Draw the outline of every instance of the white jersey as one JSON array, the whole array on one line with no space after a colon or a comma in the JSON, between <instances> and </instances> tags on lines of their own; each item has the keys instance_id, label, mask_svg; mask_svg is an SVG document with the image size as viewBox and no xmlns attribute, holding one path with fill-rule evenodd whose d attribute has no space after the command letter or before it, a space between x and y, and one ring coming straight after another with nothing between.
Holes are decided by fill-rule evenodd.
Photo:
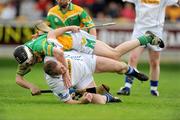
<instances>
[{"instance_id":1,"label":"white jersey","mask_svg":"<svg viewBox=\"0 0 180 120\"><path fill-rule=\"evenodd\" d=\"M94 79L92 74L94 73L96 64L96 56L94 55L90 55L82 53L79 53L75 51L68 51L70 52L65 52L65 58L66 58L69 69L72 85L78 89L83 89L87 87ZM57 76L53 78L46 74L45 76L48 84L49 86L53 91L60 99L60 100L65 101L66 101L72 98L70 96L69 94L69 90L64 86L64 82L63 81L62 76ZM50 59L56 61L55 58L51 57L45 57L45 61L50 60Z\"/></svg>"},{"instance_id":2,"label":"white jersey","mask_svg":"<svg viewBox=\"0 0 180 120\"><path fill-rule=\"evenodd\" d=\"M146 31L150 31L152 32L160 38L163 39L163 29L165 18L165 10L166 6L175 4L179 1L177 0L124 0L122 1L126 1L134 3L135 5L136 16L134 28L132 36L132 40L133 39L137 38L143 35Z\"/></svg>"},{"instance_id":3,"label":"white jersey","mask_svg":"<svg viewBox=\"0 0 180 120\"><path fill-rule=\"evenodd\" d=\"M90 34L86 32L87 31L80 30L80 32L75 33L71 33L71 35L73 39L73 49L77 50L77 51L89 54L93 54L95 43L96 45L96 36Z\"/></svg>"},{"instance_id":4,"label":"white jersey","mask_svg":"<svg viewBox=\"0 0 180 120\"><path fill-rule=\"evenodd\" d=\"M135 24L133 34L133 36L131 37L135 38L139 37L147 31L151 31L156 34L156 35L162 39L163 38L162 35L163 29L165 18L165 10L166 6L175 4L179 1L177 0L123 0L126 1L131 2L135 4L136 16Z\"/></svg>"},{"instance_id":5,"label":"white jersey","mask_svg":"<svg viewBox=\"0 0 180 120\"><path fill-rule=\"evenodd\" d=\"M68 33L72 36L72 49L77 51L80 52L86 53L89 54L93 54L95 43L96 45L96 36L90 34L85 31L81 30L80 31L76 33L70 32L65 32ZM63 48L63 45L60 43L59 43L57 39L50 39L46 40L49 42L53 42L56 46L56 47Z\"/></svg>"}]
</instances>

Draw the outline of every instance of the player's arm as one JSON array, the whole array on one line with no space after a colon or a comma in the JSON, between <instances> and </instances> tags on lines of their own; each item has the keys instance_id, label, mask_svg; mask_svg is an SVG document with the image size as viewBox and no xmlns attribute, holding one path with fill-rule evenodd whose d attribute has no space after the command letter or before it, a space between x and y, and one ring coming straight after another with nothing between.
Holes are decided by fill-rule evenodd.
<instances>
[{"instance_id":1,"label":"player's arm","mask_svg":"<svg viewBox=\"0 0 180 120\"><path fill-rule=\"evenodd\" d=\"M52 52L53 53L50 52L46 52L51 54L48 54L48 56L53 56L65 66L66 70L65 74L63 74L63 79L67 88L69 88L71 85L69 73L69 70L67 69L68 67L66 63L66 61L64 57L64 53L62 49L54 47L52 48L53 47L49 48L51 47L48 48L53 49ZM48 35L47 38L50 39L56 39L56 34L55 36L54 32L50 31L49 33L48 31Z\"/></svg>"},{"instance_id":2,"label":"player's arm","mask_svg":"<svg viewBox=\"0 0 180 120\"><path fill-rule=\"evenodd\" d=\"M42 94L40 93L40 89L38 87L31 83L26 80L25 81L24 75L28 73L29 71L30 73L30 69L28 66L27 68L22 65L20 65L19 64L18 69L16 76L16 83L20 86L26 89L28 89L32 91L30 92L34 95L38 95Z\"/></svg>"},{"instance_id":3,"label":"player's arm","mask_svg":"<svg viewBox=\"0 0 180 120\"><path fill-rule=\"evenodd\" d=\"M77 32L79 32L80 28L81 27L75 26L68 26L64 27L58 28L49 32L49 34L51 34L53 36L57 37L63 34L68 31Z\"/></svg>"},{"instance_id":4,"label":"player's arm","mask_svg":"<svg viewBox=\"0 0 180 120\"><path fill-rule=\"evenodd\" d=\"M16 75L16 83L20 86L27 89L31 90L32 95L40 95L41 93L39 88L33 84L24 79L24 77L19 75Z\"/></svg>"},{"instance_id":5,"label":"player's arm","mask_svg":"<svg viewBox=\"0 0 180 120\"><path fill-rule=\"evenodd\" d=\"M72 86L69 73L69 70L67 69L68 67L66 63L66 61L64 57L64 53L62 49L59 49L54 47L53 50L53 54L56 59L62 63L65 67L66 71L62 76L65 83L65 86L68 88Z\"/></svg>"},{"instance_id":6,"label":"player's arm","mask_svg":"<svg viewBox=\"0 0 180 120\"><path fill-rule=\"evenodd\" d=\"M91 18L85 10L83 10L80 15L80 17L81 23L82 23L84 27L88 27L87 32L91 34L92 35L96 36L97 35L96 30L94 27L95 26L94 23Z\"/></svg>"}]
</instances>

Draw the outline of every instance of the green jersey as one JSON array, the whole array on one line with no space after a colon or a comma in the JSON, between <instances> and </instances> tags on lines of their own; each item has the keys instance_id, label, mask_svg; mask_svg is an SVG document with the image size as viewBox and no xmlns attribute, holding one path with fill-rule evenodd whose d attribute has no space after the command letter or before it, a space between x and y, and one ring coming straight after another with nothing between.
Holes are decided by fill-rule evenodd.
<instances>
[{"instance_id":1,"label":"green jersey","mask_svg":"<svg viewBox=\"0 0 180 120\"><path fill-rule=\"evenodd\" d=\"M30 41L24 44L27 46L27 47L31 49L34 54L35 52L35 56L37 54L41 56L53 56L53 50L54 44L52 43L48 43L47 40L47 34L45 34L41 36L36 39Z\"/></svg>"},{"instance_id":2,"label":"green jersey","mask_svg":"<svg viewBox=\"0 0 180 120\"><path fill-rule=\"evenodd\" d=\"M53 47L56 46L52 43L48 43L47 40L47 34L45 34L41 36L36 39L29 41L26 43L25 44L30 50L31 48L31 52L32 51L35 58L35 60L31 65L27 64L23 65L24 64L20 64L18 67L17 74L23 76L29 72L31 71L31 67L35 64L39 62L42 62L45 56L53 56Z\"/></svg>"},{"instance_id":3,"label":"green jersey","mask_svg":"<svg viewBox=\"0 0 180 120\"><path fill-rule=\"evenodd\" d=\"M50 24L51 27L55 29L56 28L61 27L74 25L82 27L86 27L93 28L94 26L94 24L91 18L84 9L79 6L78 6L74 4L70 3L68 10L65 12L63 12L59 5L57 5L49 10L48 13L47 19Z\"/></svg>"}]
</instances>

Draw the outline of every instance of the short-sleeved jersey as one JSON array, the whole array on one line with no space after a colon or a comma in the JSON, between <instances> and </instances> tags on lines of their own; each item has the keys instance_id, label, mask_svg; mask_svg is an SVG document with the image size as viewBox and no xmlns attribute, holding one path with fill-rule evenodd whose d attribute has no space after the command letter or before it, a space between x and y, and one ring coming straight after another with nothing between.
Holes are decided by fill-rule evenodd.
<instances>
[{"instance_id":1,"label":"short-sleeved jersey","mask_svg":"<svg viewBox=\"0 0 180 120\"><path fill-rule=\"evenodd\" d=\"M131 2L135 4L136 16L136 17L132 39L136 38L140 36L146 32L147 30L151 31L156 34L156 35L162 39L163 37L163 29L165 17L165 10L166 6L175 4L179 1L177 0L122 0L125 1Z\"/></svg>"},{"instance_id":2,"label":"short-sleeved jersey","mask_svg":"<svg viewBox=\"0 0 180 120\"><path fill-rule=\"evenodd\" d=\"M72 50L74 50L85 53L89 54L93 54L94 49L96 42L96 37L92 35L91 35L85 31L81 30L79 32L75 33L71 32L67 32L64 34L58 37L59 38L55 40L51 40L49 41L48 39L48 42L52 42L56 45L59 46L63 46L62 48L66 51L74 49Z\"/></svg>"},{"instance_id":3,"label":"short-sleeved jersey","mask_svg":"<svg viewBox=\"0 0 180 120\"><path fill-rule=\"evenodd\" d=\"M90 28L94 27L94 24L91 18L84 9L79 6L78 6L74 4L70 3L68 10L66 12L62 12L62 11L59 5L57 5L52 8L48 11L47 20L49 23L50 21L50 26L54 29L60 27L69 26L74 25L82 27L90 27Z\"/></svg>"},{"instance_id":4,"label":"short-sleeved jersey","mask_svg":"<svg viewBox=\"0 0 180 120\"><path fill-rule=\"evenodd\" d=\"M33 64L32 62L32 65L26 64L25 65L23 64L18 65L17 74L23 76L29 72L31 71L31 67L35 64L39 62L42 62L45 56L53 56L53 47L56 46L52 43L48 43L47 40L47 34L45 34L41 36L36 39L29 41L26 43L24 44L29 48L30 48L36 58Z\"/></svg>"},{"instance_id":5,"label":"short-sleeved jersey","mask_svg":"<svg viewBox=\"0 0 180 120\"><path fill-rule=\"evenodd\" d=\"M54 44L50 43L47 42L47 34L43 34L45 35L42 35L36 39L34 39L30 41L29 41L26 43L25 44L27 47L31 49L33 53L38 54L41 56L53 56L53 50Z\"/></svg>"},{"instance_id":6,"label":"short-sleeved jersey","mask_svg":"<svg viewBox=\"0 0 180 120\"><path fill-rule=\"evenodd\" d=\"M53 47L62 46L63 49L67 51L73 49L77 51L89 54L93 54L94 47L96 43L96 41L95 36L91 35L84 31L81 31L77 33L73 33L69 32L65 33L58 37L58 39L54 40L49 39L48 41L47 38L47 34L45 34L41 36L36 39L33 40L26 43L24 44L29 48L30 48L37 59L36 60L34 63L34 64L38 62L42 62L43 58L46 56L53 56ZM33 65L19 65L17 72L17 74L21 75L21 76L26 74L31 70L31 66Z\"/></svg>"},{"instance_id":7,"label":"short-sleeved jersey","mask_svg":"<svg viewBox=\"0 0 180 120\"><path fill-rule=\"evenodd\" d=\"M65 57L67 61L68 66L70 74L71 80L73 87L77 88L78 89L82 89L87 88L90 83L94 80L92 74L94 73L96 64L96 56L94 55L90 55L82 53L79 53L75 51L68 51L70 52L65 52ZM64 85L64 82L62 78L62 76L50 77L50 76L46 74L46 79L49 86L52 90L54 94L58 96L58 98L62 101L66 101L71 99L69 92L69 88L68 90ZM49 60L53 60L56 61L55 58L49 57L45 57L45 61Z\"/></svg>"}]
</instances>

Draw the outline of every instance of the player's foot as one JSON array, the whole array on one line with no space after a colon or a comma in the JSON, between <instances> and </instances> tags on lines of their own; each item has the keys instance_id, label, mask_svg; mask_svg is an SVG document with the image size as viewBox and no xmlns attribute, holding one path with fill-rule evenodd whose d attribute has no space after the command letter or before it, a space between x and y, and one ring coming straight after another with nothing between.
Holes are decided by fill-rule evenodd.
<instances>
[{"instance_id":1,"label":"player's foot","mask_svg":"<svg viewBox=\"0 0 180 120\"><path fill-rule=\"evenodd\" d=\"M151 90L150 93L151 91L151 95L155 96L159 96L159 92L156 90Z\"/></svg>"},{"instance_id":2,"label":"player's foot","mask_svg":"<svg viewBox=\"0 0 180 120\"><path fill-rule=\"evenodd\" d=\"M119 95L124 95L129 96L130 94L130 88L126 87L124 87L120 88L120 90L116 93Z\"/></svg>"},{"instance_id":3,"label":"player's foot","mask_svg":"<svg viewBox=\"0 0 180 120\"><path fill-rule=\"evenodd\" d=\"M114 102L119 103L117 102L122 102L122 100L121 99L117 97L113 97L110 102Z\"/></svg>"},{"instance_id":4,"label":"player's foot","mask_svg":"<svg viewBox=\"0 0 180 120\"><path fill-rule=\"evenodd\" d=\"M149 36L153 38L150 43L152 45L159 45L160 48L164 48L165 46L164 42L162 41L164 40L162 40L154 34L152 32L148 31L144 34L147 36Z\"/></svg>"},{"instance_id":5,"label":"player's foot","mask_svg":"<svg viewBox=\"0 0 180 120\"><path fill-rule=\"evenodd\" d=\"M134 69L135 73L136 74L130 75L136 78L141 81L146 81L150 78L148 76L143 73L141 73L136 69Z\"/></svg>"},{"instance_id":6,"label":"player's foot","mask_svg":"<svg viewBox=\"0 0 180 120\"><path fill-rule=\"evenodd\" d=\"M116 97L115 98L112 94L108 93L105 93L107 94L103 94L106 96L107 100L108 103L113 102L113 103L116 102L122 102L122 100L120 98Z\"/></svg>"}]
</instances>

